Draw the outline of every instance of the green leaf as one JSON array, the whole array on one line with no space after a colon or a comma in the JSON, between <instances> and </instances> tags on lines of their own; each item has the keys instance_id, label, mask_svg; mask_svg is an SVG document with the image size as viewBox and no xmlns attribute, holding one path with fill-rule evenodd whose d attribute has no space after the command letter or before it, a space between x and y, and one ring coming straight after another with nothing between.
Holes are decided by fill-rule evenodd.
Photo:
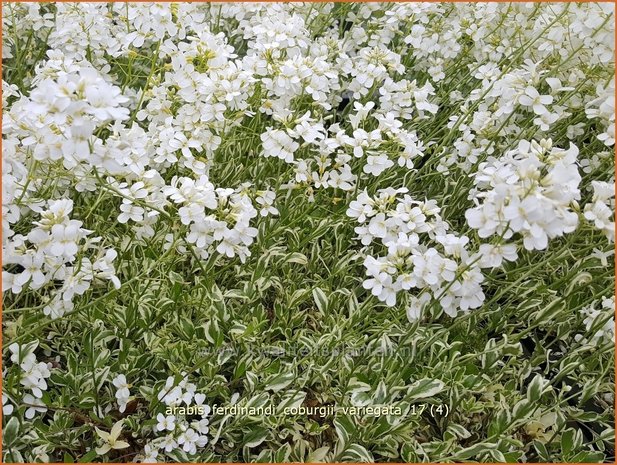
<instances>
[{"instance_id":1,"label":"green leaf","mask_svg":"<svg viewBox=\"0 0 617 465\"><path fill-rule=\"evenodd\" d=\"M293 409L300 407L306 397L307 393L302 391L294 392L296 391L289 391L283 395L277 407L277 411L282 411L286 408Z\"/></svg>"},{"instance_id":2,"label":"green leaf","mask_svg":"<svg viewBox=\"0 0 617 465\"><path fill-rule=\"evenodd\" d=\"M341 415L336 417L333 422L336 432L340 442L340 447L344 449L347 443L349 442L355 431L355 427L353 423L349 417L345 415Z\"/></svg>"},{"instance_id":3,"label":"green leaf","mask_svg":"<svg viewBox=\"0 0 617 465\"><path fill-rule=\"evenodd\" d=\"M496 449L492 450L489 450L487 454L497 462L502 463L506 463L507 461L504 455L501 451L500 451Z\"/></svg>"},{"instance_id":4,"label":"green leaf","mask_svg":"<svg viewBox=\"0 0 617 465\"><path fill-rule=\"evenodd\" d=\"M372 401L371 397L367 392L359 391L355 391L351 396L350 400L352 404L353 405L359 407L366 406L372 403Z\"/></svg>"},{"instance_id":5,"label":"green leaf","mask_svg":"<svg viewBox=\"0 0 617 465\"><path fill-rule=\"evenodd\" d=\"M307 256L303 254L298 252L293 252L295 253L290 254L288 258L286 260L287 263L295 263L303 265L307 265L308 261Z\"/></svg>"},{"instance_id":6,"label":"green leaf","mask_svg":"<svg viewBox=\"0 0 617 465\"><path fill-rule=\"evenodd\" d=\"M314 288L312 291L313 297L317 307L321 312L325 312L328 306L328 298L324 292L321 288Z\"/></svg>"},{"instance_id":7,"label":"green leaf","mask_svg":"<svg viewBox=\"0 0 617 465\"><path fill-rule=\"evenodd\" d=\"M527 390L527 399L530 403L534 403L540 400L545 382L544 378L539 374L537 374L530 383Z\"/></svg>"},{"instance_id":8,"label":"green leaf","mask_svg":"<svg viewBox=\"0 0 617 465\"><path fill-rule=\"evenodd\" d=\"M324 446L324 447L319 448L309 453L309 454L306 461L308 463L316 463L323 462L330 448L328 446Z\"/></svg>"},{"instance_id":9,"label":"green leaf","mask_svg":"<svg viewBox=\"0 0 617 465\"><path fill-rule=\"evenodd\" d=\"M533 445L541 461L547 462L549 459L549 454L547 449L545 445L539 441L534 439L533 444Z\"/></svg>"},{"instance_id":10,"label":"green leaf","mask_svg":"<svg viewBox=\"0 0 617 465\"><path fill-rule=\"evenodd\" d=\"M434 379L425 378L415 382L409 387L406 400L426 399L431 397L437 394L443 390L445 385L442 381Z\"/></svg>"},{"instance_id":11,"label":"green leaf","mask_svg":"<svg viewBox=\"0 0 617 465\"><path fill-rule=\"evenodd\" d=\"M519 419L527 418L532 413L535 408L533 404L526 399L522 399L514 406L512 414L514 419Z\"/></svg>"},{"instance_id":12,"label":"green leaf","mask_svg":"<svg viewBox=\"0 0 617 465\"><path fill-rule=\"evenodd\" d=\"M303 289L298 289L293 292L288 298L287 305L291 308L296 307L303 302L309 297L309 290L302 288Z\"/></svg>"},{"instance_id":13,"label":"green leaf","mask_svg":"<svg viewBox=\"0 0 617 465\"><path fill-rule=\"evenodd\" d=\"M81 463L91 463L93 459L97 458L97 454L95 450L91 450L82 457L78 462Z\"/></svg>"},{"instance_id":14,"label":"green leaf","mask_svg":"<svg viewBox=\"0 0 617 465\"><path fill-rule=\"evenodd\" d=\"M460 439L464 439L468 438L472 435L471 434L464 426L457 424L450 424L448 426L445 434L448 434L455 438Z\"/></svg>"},{"instance_id":15,"label":"green leaf","mask_svg":"<svg viewBox=\"0 0 617 465\"><path fill-rule=\"evenodd\" d=\"M414 449L410 444L406 443L404 443L401 449L401 456L405 462L406 463L412 463L417 462L419 461Z\"/></svg>"},{"instance_id":16,"label":"green leaf","mask_svg":"<svg viewBox=\"0 0 617 465\"><path fill-rule=\"evenodd\" d=\"M567 429L562 433L560 442L561 446L562 453L564 457L570 455L574 448L574 431L571 429Z\"/></svg>"},{"instance_id":17,"label":"green leaf","mask_svg":"<svg viewBox=\"0 0 617 465\"><path fill-rule=\"evenodd\" d=\"M285 388L291 384L295 378L295 374L291 372L279 374L273 377L266 383L265 388L271 390L275 392L279 391Z\"/></svg>"},{"instance_id":18,"label":"green leaf","mask_svg":"<svg viewBox=\"0 0 617 465\"><path fill-rule=\"evenodd\" d=\"M292 450L292 448L290 444L286 443L277 450L275 454L274 461L274 462L278 463L282 463L289 462L289 458L291 454Z\"/></svg>"},{"instance_id":19,"label":"green leaf","mask_svg":"<svg viewBox=\"0 0 617 465\"><path fill-rule=\"evenodd\" d=\"M581 451L575 455L570 459L570 463L595 463L604 462L605 458L605 454L601 452L593 451Z\"/></svg>"},{"instance_id":20,"label":"green leaf","mask_svg":"<svg viewBox=\"0 0 617 465\"><path fill-rule=\"evenodd\" d=\"M249 300L249 297L244 294L242 290L238 289L233 289L226 291L224 295L225 298L233 299L234 298L242 300Z\"/></svg>"},{"instance_id":21,"label":"green leaf","mask_svg":"<svg viewBox=\"0 0 617 465\"><path fill-rule=\"evenodd\" d=\"M101 389L103 384L107 381L111 368L112 367L108 366L101 369L97 370L97 374L96 376L97 382L96 389L97 393Z\"/></svg>"},{"instance_id":22,"label":"green leaf","mask_svg":"<svg viewBox=\"0 0 617 465\"><path fill-rule=\"evenodd\" d=\"M387 388L385 383L382 379L378 385L373 396L373 402L376 404L381 404L385 402L387 394Z\"/></svg>"},{"instance_id":23,"label":"green leaf","mask_svg":"<svg viewBox=\"0 0 617 465\"><path fill-rule=\"evenodd\" d=\"M224 336L219 326L218 321L215 319L209 321L205 323L205 336L207 341L218 347L223 343Z\"/></svg>"},{"instance_id":24,"label":"green leaf","mask_svg":"<svg viewBox=\"0 0 617 465\"><path fill-rule=\"evenodd\" d=\"M489 436L496 436L500 434L506 430L511 421L511 415L508 409L504 409L497 412L493 420L489 423L488 430Z\"/></svg>"},{"instance_id":25,"label":"green leaf","mask_svg":"<svg viewBox=\"0 0 617 465\"><path fill-rule=\"evenodd\" d=\"M269 432L266 428L258 427L251 430L252 431L245 436L243 441L245 447L251 448L256 447L262 443L268 436Z\"/></svg>"},{"instance_id":26,"label":"green leaf","mask_svg":"<svg viewBox=\"0 0 617 465\"><path fill-rule=\"evenodd\" d=\"M6 425L3 429L2 434L3 432L3 440L5 447L10 446L14 443L18 436L19 430L19 422L16 416L12 416Z\"/></svg>"},{"instance_id":27,"label":"green leaf","mask_svg":"<svg viewBox=\"0 0 617 465\"><path fill-rule=\"evenodd\" d=\"M355 462L366 463L371 463L375 461L372 455L365 447L358 444L353 444L347 448L342 458L343 461Z\"/></svg>"},{"instance_id":28,"label":"green leaf","mask_svg":"<svg viewBox=\"0 0 617 465\"><path fill-rule=\"evenodd\" d=\"M454 454L450 457L455 460L464 460L472 458L477 456L478 454L485 453L496 448L496 445L492 443L479 443L474 445L460 450Z\"/></svg>"}]
</instances>

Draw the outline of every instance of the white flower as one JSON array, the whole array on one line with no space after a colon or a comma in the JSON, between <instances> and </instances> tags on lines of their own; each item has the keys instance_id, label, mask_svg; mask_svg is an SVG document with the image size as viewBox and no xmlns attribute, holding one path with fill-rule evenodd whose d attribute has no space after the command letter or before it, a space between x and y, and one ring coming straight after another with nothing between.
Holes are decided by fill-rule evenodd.
<instances>
[{"instance_id":1,"label":"white flower","mask_svg":"<svg viewBox=\"0 0 617 465\"><path fill-rule=\"evenodd\" d=\"M127 381L125 375L120 374L112 380L112 384L118 389L115 395L118 403L120 412L124 412L128 403L130 399L130 390L131 385Z\"/></svg>"},{"instance_id":2,"label":"white flower","mask_svg":"<svg viewBox=\"0 0 617 465\"><path fill-rule=\"evenodd\" d=\"M332 187L341 189L345 191L348 191L353 189L356 178L346 164L340 172L335 170L329 172L328 180L328 184Z\"/></svg>"},{"instance_id":3,"label":"white flower","mask_svg":"<svg viewBox=\"0 0 617 465\"><path fill-rule=\"evenodd\" d=\"M23 398L23 402L27 407L24 415L26 419L33 419L36 413L44 413L48 410L44 403L40 399L35 397L30 394L25 394Z\"/></svg>"},{"instance_id":4,"label":"white flower","mask_svg":"<svg viewBox=\"0 0 617 465\"><path fill-rule=\"evenodd\" d=\"M144 446L144 455L142 461L144 463L157 463L158 461L158 451L153 445L149 443Z\"/></svg>"},{"instance_id":5,"label":"white flower","mask_svg":"<svg viewBox=\"0 0 617 465\"><path fill-rule=\"evenodd\" d=\"M595 332L591 333L591 343L600 343L604 338L614 344L615 342L615 325L614 321L615 301L615 296L602 300L600 309L597 308L597 302L594 302L580 311L584 318L583 322L587 331L595 330Z\"/></svg>"},{"instance_id":6,"label":"white flower","mask_svg":"<svg viewBox=\"0 0 617 465\"><path fill-rule=\"evenodd\" d=\"M18 274L13 274L3 270L2 275L2 288L3 292L10 290L12 293L17 294L21 293L23 289L23 284L22 284Z\"/></svg>"},{"instance_id":7,"label":"white flower","mask_svg":"<svg viewBox=\"0 0 617 465\"><path fill-rule=\"evenodd\" d=\"M591 255L590 256L595 258L599 260L604 267L608 266L608 258L612 255L614 255L615 251L613 250L609 250L605 252L602 251L596 248L594 248Z\"/></svg>"},{"instance_id":8,"label":"white flower","mask_svg":"<svg viewBox=\"0 0 617 465\"><path fill-rule=\"evenodd\" d=\"M373 213L372 200L365 191L359 195L358 199L351 202L347 211L347 215L353 218L355 218L361 223L365 222L367 216L371 216Z\"/></svg>"},{"instance_id":9,"label":"white flower","mask_svg":"<svg viewBox=\"0 0 617 465\"><path fill-rule=\"evenodd\" d=\"M7 395L3 393L2 396L2 403L3 415L6 416L10 415L13 411L15 407L11 404L9 399Z\"/></svg>"},{"instance_id":10,"label":"white flower","mask_svg":"<svg viewBox=\"0 0 617 465\"><path fill-rule=\"evenodd\" d=\"M159 431L167 430L172 432L175 428L175 424L176 418L174 415L168 415L166 416L161 413L157 414L157 422L156 429Z\"/></svg>"},{"instance_id":11,"label":"white flower","mask_svg":"<svg viewBox=\"0 0 617 465\"><path fill-rule=\"evenodd\" d=\"M196 449L197 443L200 438L199 434L192 429L193 428L189 428L178 436L177 440L178 444L183 446L184 451L191 455L196 453Z\"/></svg>"},{"instance_id":12,"label":"white flower","mask_svg":"<svg viewBox=\"0 0 617 465\"><path fill-rule=\"evenodd\" d=\"M207 435L209 431L209 421L207 418L203 418L197 421L192 421L191 426L203 436L203 435ZM207 442L207 437L201 440L204 440Z\"/></svg>"},{"instance_id":13,"label":"white flower","mask_svg":"<svg viewBox=\"0 0 617 465\"><path fill-rule=\"evenodd\" d=\"M482 244L479 248L480 259L479 262L479 266L483 268L495 268L501 266L504 259L513 262L518 258L516 247L516 245L512 244L495 245L489 244Z\"/></svg>"},{"instance_id":14,"label":"white flower","mask_svg":"<svg viewBox=\"0 0 617 465\"><path fill-rule=\"evenodd\" d=\"M263 146L263 156L268 157L276 157L281 159L288 163L294 162L294 153L300 145L292 139L285 131L268 127L265 133L260 135Z\"/></svg>"},{"instance_id":15,"label":"white flower","mask_svg":"<svg viewBox=\"0 0 617 465\"><path fill-rule=\"evenodd\" d=\"M468 222L469 226L475 229L478 229L478 233L481 238L485 238L495 233L496 229L499 224L495 217L496 213L490 205L485 204L485 205L468 210L465 212L465 216Z\"/></svg>"},{"instance_id":16,"label":"white flower","mask_svg":"<svg viewBox=\"0 0 617 465\"><path fill-rule=\"evenodd\" d=\"M384 213L379 213L371 219L368 226L368 232L374 236L380 238L384 238L387 233L387 221Z\"/></svg>"},{"instance_id":17,"label":"white flower","mask_svg":"<svg viewBox=\"0 0 617 465\"><path fill-rule=\"evenodd\" d=\"M74 257L78 250L78 242L80 238L80 226L77 222L66 225L64 224L56 224L51 227L52 242L49 249L52 254L56 256L63 256L70 260Z\"/></svg>"},{"instance_id":18,"label":"white flower","mask_svg":"<svg viewBox=\"0 0 617 465\"><path fill-rule=\"evenodd\" d=\"M410 322L413 323L420 319L422 317L422 313L427 304L430 300L430 295L425 293L418 297L412 296L410 298L410 303L406 311L407 317Z\"/></svg>"},{"instance_id":19,"label":"white flower","mask_svg":"<svg viewBox=\"0 0 617 465\"><path fill-rule=\"evenodd\" d=\"M39 253L27 253L21 257L21 264L24 269L20 274L15 277L15 282L19 287L23 287L29 282L32 289L37 289L44 285L47 280L45 275L42 270L44 263L44 255Z\"/></svg>"},{"instance_id":20,"label":"white flower","mask_svg":"<svg viewBox=\"0 0 617 465\"><path fill-rule=\"evenodd\" d=\"M615 237L614 228L614 183L609 183L592 181L592 186L594 193L592 203L585 204L584 211L584 217L598 229L603 232L610 242L614 242Z\"/></svg>"},{"instance_id":21,"label":"white flower","mask_svg":"<svg viewBox=\"0 0 617 465\"><path fill-rule=\"evenodd\" d=\"M145 211L143 208L133 204L126 200L121 204L120 209L122 213L118 217L118 222L122 223L126 223L130 220L137 222L141 222Z\"/></svg>"},{"instance_id":22,"label":"white flower","mask_svg":"<svg viewBox=\"0 0 617 465\"><path fill-rule=\"evenodd\" d=\"M475 178L477 188L470 195L478 205L466 211L465 216L470 227L478 230L479 236L483 238L500 233L504 239L510 239L515 232L522 236L524 247L528 250L542 250L547 248L549 240L574 231L578 224L578 216L572 209L573 202L580 198L579 184L581 180L576 163L579 150L572 143L567 150L552 147L551 139L538 141L520 141L517 149L508 152L500 159L493 159L489 162L481 163Z\"/></svg>"},{"instance_id":23,"label":"white flower","mask_svg":"<svg viewBox=\"0 0 617 465\"><path fill-rule=\"evenodd\" d=\"M178 443L175 438L171 435L166 435L160 443L160 447L164 449L166 452L170 452L177 448L178 447Z\"/></svg>"},{"instance_id":24,"label":"white flower","mask_svg":"<svg viewBox=\"0 0 617 465\"><path fill-rule=\"evenodd\" d=\"M176 132L173 139L169 140L169 146L174 150L181 150L182 154L186 157L192 157L191 148L195 148L197 150L201 150L202 146L201 142L193 138L189 139L181 132Z\"/></svg>"},{"instance_id":25,"label":"white flower","mask_svg":"<svg viewBox=\"0 0 617 465\"><path fill-rule=\"evenodd\" d=\"M390 167L394 166L394 162L388 158L386 154L376 155L369 155L366 160L366 163L363 168L363 172L377 176Z\"/></svg>"},{"instance_id":26,"label":"white flower","mask_svg":"<svg viewBox=\"0 0 617 465\"><path fill-rule=\"evenodd\" d=\"M538 115L543 115L548 111L545 107L553 102L553 97L549 95L540 95L538 91L533 87L529 86L525 89L525 93L519 97L519 103L522 105L532 107L533 111Z\"/></svg>"},{"instance_id":27,"label":"white flower","mask_svg":"<svg viewBox=\"0 0 617 465\"><path fill-rule=\"evenodd\" d=\"M276 198L276 193L272 191L259 191L256 200L257 204L261 205L260 216L266 216L269 214L274 215L278 215L279 211L273 206L274 201Z\"/></svg>"}]
</instances>

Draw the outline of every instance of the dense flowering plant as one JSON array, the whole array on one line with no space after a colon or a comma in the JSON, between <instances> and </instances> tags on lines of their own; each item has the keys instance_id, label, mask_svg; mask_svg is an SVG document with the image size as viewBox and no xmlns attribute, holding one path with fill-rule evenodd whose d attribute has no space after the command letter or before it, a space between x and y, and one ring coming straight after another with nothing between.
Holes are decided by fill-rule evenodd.
<instances>
[{"instance_id":1,"label":"dense flowering plant","mask_svg":"<svg viewBox=\"0 0 617 465\"><path fill-rule=\"evenodd\" d=\"M465 461L590 462L614 459L614 301L615 114L614 5L590 3L20 3L3 2L2 126L3 460L13 462L172 462ZM299 408L396 407L395 415L301 414ZM240 416L216 405L250 412ZM249 413L269 406L274 414Z\"/></svg>"}]
</instances>

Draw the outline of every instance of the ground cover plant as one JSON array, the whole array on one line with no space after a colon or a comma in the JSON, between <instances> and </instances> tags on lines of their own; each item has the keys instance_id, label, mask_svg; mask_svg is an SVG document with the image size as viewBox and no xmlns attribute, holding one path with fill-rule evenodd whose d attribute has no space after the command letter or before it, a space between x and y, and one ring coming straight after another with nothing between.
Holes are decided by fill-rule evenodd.
<instances>
[{"instance_id":1,"label":"ground cover plant","mask_svg":"<svg viewBox=\"0 0 617 465\"><path fill-rule=\"evenodd\" d=\"M2 3L2 187L3 341L2 348L3 460L9 462L421 462L429 461L598 462L614 460L614 164L615 120L614 5L609 3L304 3L280 4L138 3Z\"/></svg>"}]
</instances>

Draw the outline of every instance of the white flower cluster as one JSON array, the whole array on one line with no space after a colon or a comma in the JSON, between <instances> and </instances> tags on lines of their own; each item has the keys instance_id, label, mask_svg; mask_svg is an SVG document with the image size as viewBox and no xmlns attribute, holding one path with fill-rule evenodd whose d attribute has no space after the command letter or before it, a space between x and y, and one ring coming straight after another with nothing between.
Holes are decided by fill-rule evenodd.
<instances>
[{"instance_id":1,"label":"white flower cluster","mask_svg":"<svg viewBox=\"0 0 617 465\"><path fill-rule=\"evenodd\" d=\"M175 408L176 414L159 413L156 418L157 423L154 429L155 433L161 433L166 435L157 438L146 444L144 454L139 460L148 463L156 463L160 450L170 453L180 449L189 455L197 454L197 448L203 448L208 442L210 406L204 403L206 398L204 394L196 392L197 386L192 383L188 382L188 377L184 376L180 382L176 382L174 376L168 377L164 386L158 394L158 398L165 406ZM185 408L185 412L192 411L198 413L192 414L182 412L181 408Z\"/></svg>"},{"instance_id":2,"label":"white flower cluster","mask_svg":"<svg viewBox=\"0 0 617 465\"><path fill-rule=\"evenodd\" d=\"M608 146L614 145L614 79L608 84L589 75L590 66L612 67L614 62L614 7L607 4L595 5L588 3L575 5L562 3L530 20L526 19L532 4L516 7L516 27L495 27L503 18L502 4L475 4L469 8L457 8L454 16L448 15L447 21L442 20L420 19L412 28L417 37L412 43L418 43L430 49L442 47L452 53L446 62L454 69L459 69L455 60L473 54L474 59L465 65L468 69L464 75L453 73L463 85L471 81L475 87L465 95L457 90L450 93L450 99L460 105L459 114L451 116L449 127L460 134L450 147L444 147L436 169L447 173L454 165L469 172L484 154L491 154L500 140L508 142L525 138L523 129L531 120L539 133L546 133L561 124L567 125L567 134L571 138L581 134L581 121L570 124L569 119L584 109L588 119L598 119L606 130L597 137ZM460 31L477 45L468 50L467 45L460 46ZM512 56L520 58L523 66L513 66ZM565 66L554 66L555 59L569 63ZM454 38L454 46L447 47L447 39ZM416 66L427 66L431 58L421 62ZM521 40L527 45L522 48L517 47ZM431 35L429 31L436 29L440 32ZM435 80L440 77L435 70Z\"/></svg>"},{"instance_id":3,"label":"white flower cluster","mask_svg":"<svg viewBox=\"0 0 617 465\"><path fill-rule=\"evenodd\" d=\"M48 410L42 400L43 392L47 390L48 385L46 379L51 376L51 363L38 362L34 352L38 346L38 340L22 345L14 343L9 346L9 350L11 354L10 361L21 369L19 380L24 389L30 390L30 392L23 395L20 402L26 405L25 417L30 420L38 413L43 413ZM3 413L7 415L13 412L13 407L9 402L8 397L3 393Z\"/></svg>"},{"instance_id":4,"label":"white flower cluster","mask_svg":"<svg viewBox=\"0 0 617 465\"><path fill-rule=\"evenodd\" d=\"M110 280L118 289L120 282L116 276L113 262L117 255L114 249L105 249L97 245L101 238L86 238L93 232L82 228L82 222L70 218L74 203L69 199L49 200L43 205L31 205L30 209L39 214L39 220L33 222L34 227L27 235L13 234L3 249L3 265L9 269L14 268L15 272L3 271L3 291L18 294L27 289L37 290L49 285L51 289L48 296L43 297L44 313L52 318L58 318L73 309L73 300L76 295L82 295L98 280ZM89 249L96 249L96 254L93 260L84 255Z\"/></svg>"},{"instance_id":5,"label":"white flower cluster","mask_svg":"<svg viewBox=\"0 0 617 465\"><path fill-rule=\"evenodd\" d=\"M285 130L269 127L261 136L263 157L277 157L295 166L295 178L291 183L309 186L309 193L314 188L336 188L346 191L353 190L358 178L352 171L351 160L362 159L362 173L378 176L396 164L412 170L414 159L423 155L424 145L413 130L402 129L403 120L428 118L425 112L436 113L438 106L429 102L429 96L434 95L434 89L428 81L423 86L404 80L396 82L389 78L379 90L381 108L375 108L375 103L370 101L365 105L354 101L354 112L349 115L351 136L337 123L331 124L326 128L324 119L317 120L308 112L295 119L288 118L282 122L289 126ZM300 158L294 156L299 150L312 156ZM389 154L394 146L398 154L394 161ZM368 125L377 127L369 132L363 128Z\"/></svg>"},{"instance_id":6,"label":"white flower cluster","mask_svg":"<svg viewBox=\"0 0 617 465\"><path fill-rule=\"evenodd\" d=\"M363 244L368 246L377 241L387 248L386 255L375 257L367 254L364 263L368 277L362 286L389 306L395 306L398 292L408 291L408 315L411 320L418 319L431 298L438 301L445 313L453 317L459 310L466 311L480 306L485 299L481 286L484 279L480 266L491 267L500 265L502 256L510 261L516 259L516 248L496 248L486 245L487 249L481 249L479 254L471 254L468 248L469 237L448 233L449 226L440 216L440 210L435 201L417 201L407 194L407 188L393 189L380 189L373 198L365 192L361 193L356 200L351 202L347 214L361 224L355 228ZM420 289L418 293L411 289Z\"/></svg>"},{"instance_id":7,"label":"white flower cluster","mask_svg":"<svg viewBox=\"0 0 617 465\"><path fill-rule=\"evenodd\" d=\"M511 239L515 233L522 235L524 247L528 250L540 250L548 248L548 240L574 231L578 224L578 214L572 210L573 202L580 199L579 185L581 178L576 164L578 152L577 146L571 144L568 150L553 147L551 140L543 140L539 142L521 140L516 149L508 152L500 158L490 157L487 162L482 162L474 176L475 188L469 196L477 205L467 210L465 216L470 227L478 230L478 235L484 239L496 234L502 239Z\"/></svg>"},{"instance_id":8,"label":"white flower cluster","mask_svg":"<svg viewBox=\"0 0 617 465\"><path fill-rule=\"evenodd\" d=\"M25 39L31 31L34 37L42 40L49 28L53 26L53 15L45 12L41 4L35 3L25 3L21 5L10 5L3 7L2 24L2 31L11 31L12 34L3 34L2 49L2 55L4 59L14 58L14 45L16 39Z\"/></svg>"},{"instance_id":9,"label":"white flower cluster","mask_svg":"<svg viewBox=\"0 0 617 465\"><path fill-rule=\"evenodd\" d=\"M615 200L615 182L605 182L592 180L593 195L591 203L587 203L584 208L584 217L598 229L604 233L612 244L615 240L615 224L614 220Z\"/></svg>"},{"instance_id":10,"label":"white flower cluster","mask_svg":"<svg viewBox=\"0 0 617 465\"><path fill-rule=\"evenodd\" d=\"M426 3L412 5L410 13L417 19L410 29L410 33L404 38L404 42L410 45L412 54L416 60L414 69L427 71L437 81L443 80L445 76L445 68L451 60L457 57L462 49L459 41L463 34L463 26L469 23L469 17L463 14L468 13L476 13L477 19L481 19L482 10L489 9L484 6L474 12L457 12L456 16L449 21L434 21L430 19L434 15L442 16L446 11L443 5ZM400 22L405 20L405 9L395 9L389 16L387 23L390 27L394 27ZM478 21L478 25L482 23Z\"/></svg>"},{"instance_id":11,"label":"white flower cluster","mask_svg":"<svg viewBox=\"0 0 617 465\"><path fill-rule=\"evenodd\" d=\"M170 185L165 187L163 191L174 203L181 206L178 211L181 223L190 227L186 240L189 244L195 244L202 259L207 259L213 250L227 257L238 256L243 263L250 254L249 247L257 235L257 229L250 226L251 219L257 216L258 212L254 207L248 192L248 184L236 189L215 188L206 175L202 175L196 180L187 177L173 178ZM277 194L270 190L257 192L256 203L262 207L259 213L263 216L278 214L278 210L272 206Z\"/></svg>"},{"instance_id":12,"label":"white flower cluster","mask_svg":"<svg viewBox=\"0 0 617 465\"><path fill-rule=\"evenodd\" d=\"M172 206L167 197L180 205L178 221L188 227L187 242L198 245L197 255L203 260L215 250L228 257L240 256L242 262L250 254L248 248L258 231L248 223L258 214L252 202L257 200L262 216L276 213L274 191L256 196L246 184L236 189L214 188L208 181L209 158L221 142L220 134L233 127L228 110L243 116L248 95L241 76L250 77L231 61L233 48L225 45L222 34L214 35L194 25L200 35L191 36L178 47L168 40L160 46L161 59L171 59L171 67L164 80L139 94L115 85L105 55L120 56L130 52L115 36L120 29L106 12L107 6L92 4L59 5L54 16L33 6L24 21L33 21L37 13L44 15L37 27L53 27L49 40L58 46L47 52L47 59L38 64L27 95L3 81L3 267L3 289L18 293L31 289L39 289L51 282L63 283L45 303L45 315L58 318L73 308L73 295L83 295L95 278L107 278L119 287L112 263L116 252L102 249L92 262L82 254L100 239L85 239L90 234L77 219L70 219L73 192L103 192L120 198L117 220L120 224L130 223L138 239L154 238L156 222ZM172 18L168 6L138 5L129 7L129 17L138 32L129 42L136 46L166 34L187 35L174 25L160 30L159 20ZM26 208L45 217L28 235L15 234L12 226L27 219ZM196 177L176 176L166 182L170 168ZM47 201L47 212L40 193L63 200ZM144 9L152 15L146 22L140 15ZM9 13L20 6L3 6ZM212 193L204 193L204 186L212 186ZM147 130L135 123L135 119L143 122ZM148 102L142 110L138 104Z\"/></svg>"},{"instance_id":13,"label":"white flower cluster","mask_svg":"<svg viewBox=\"0 0 617 465\"><path fill-rule=\"evenodd\" d=\"M116 157L96 134L96 130L108 122L127 120L130 110L121 106L130 100L122 95L120 88L108 82L109 77L102 74L85 61L77 63L57 51L48 51L48 60L38 67L29 96L22 96L12 104L3 121L3 132L20 153L4 153L5 158L13 158L19 154L19 159L32 158L48 169L58 161L77 178L93 177L92 173L94 169L114 171L117 167ZM79 185L80 190L94 190L93 184L86 183Z\"/></svg>"},{"instance_id":14,"label":"white flower cluster","mask_svg":"<svg viewBox=\"0 0 617 465\"><path fill-rule=\"evenodd\" d=\"M579 311L584 317L583 323L587 332L592 331L591 338L589 341L580 334L575 337L577 341L594 345L605 341L615 343L615 322L614 318L615 308L615 296L602 299L600 308L597 308L597 301Z\"/></svg>"},{"instance_id":15,"label":"white flower cluster","mask_svg":"<svg viewBox=\"0 0 617 465\"><path fill-rule=\"evenodd\" d=\"M352 171L352 160L362 158L364 174L378 175L398 162L400 166L413 167L412 159L422 154L423 144L414 131L402 129L403 120L426 119L439 109L432 99L436 91L428 80L421 84L397 77L406 70L401 63L401 53L394 52L388 47L397 24L388 24L389 30L378 31L370 40L363 28L355 27L349 32L350 40L341 41L329 35L312 39L301 16L285 7L271 5L267 15L257 7L223 6L220 11L220 16L239 20L245 37L249 39L246 55L238 65L250 72L254 81L252 89L259 85L261 101L260 112L271 116L278 125L270 125L260 135L262 156L278 158L295 166L295 178L289 181L291 186L305 186L311 200L314 188L334 188L346 191L353 189L358 177ZM354 102L356 113L348 115L352 126L350 133L324 113L351 97L358 99L375 93L374 88L379 88L380 109L371 100L365 104ZM294 113L294 107L305 100L312 104L313 110ZM391 161L385 147L400 147L400 156ZM368 18L373 8L367 5L362 13ZM400 21L404 20L406 9L397 14ZM370 124L378 127L369 131L363 127ZM302 12L305 6L297 6L298 13Z\"/></svg>"}]
</instances>

